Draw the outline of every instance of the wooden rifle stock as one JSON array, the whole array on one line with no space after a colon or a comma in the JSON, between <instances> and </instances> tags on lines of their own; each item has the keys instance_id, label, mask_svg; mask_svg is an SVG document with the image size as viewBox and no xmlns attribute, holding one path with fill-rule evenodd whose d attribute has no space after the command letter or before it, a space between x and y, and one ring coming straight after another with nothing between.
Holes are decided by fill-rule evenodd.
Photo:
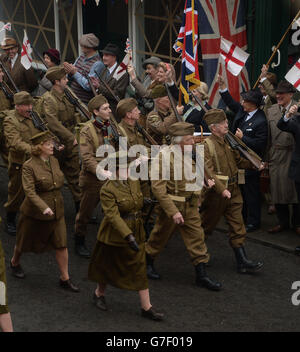
<instances>
[{"instance_id":1,"label":"wooden rifle stock","mask_svg":"<svg viewBox=\"0 0 300 352\"><path fill-rule=\"evenodd\" d=\"M20 92L20 91L16 85L11 75L5 66L1 58L0 60L0 66L3 71L6 75L11 84L14 89L16 93Z\"/></svg>"},{"instance_id":2,"label":"wooden rifle stock","mask_svg":"<svg viewBox=\"0 0 300 352\"><path fill-rule=\"evenodd\" d=\"M98 73L98 72L95 71L96 74L98 78L102 85L106 86L105 87L113 97L117 103L120 101L120 98L115 94L111 88L107 83Z\"/></svg>"},{"instance_id":3,"label":"wooden rifle stock","mask_svg":"<svg viewBox=\"0 0 300 352\"><path fill-rule=\"evenodd\" d=\"M65 94L70 103L79 109L83 115L88 119L86 120L90 120L90 114L88 109L84 103L80 100L72 90L71 88L67 86L64 91Z\"/></svg>"},{"instance_id":4,"label":"wooden rifle stock","mask_svg":"<svg viewBox=\"0 0 300 352\"><path fill-rule=\"evenodd\" d=\"M196 96L195 95L191 90L190 93L193 98L201 108L204 112L207 112L208 110L198 97Z\"/></svg>"}]
</instances>

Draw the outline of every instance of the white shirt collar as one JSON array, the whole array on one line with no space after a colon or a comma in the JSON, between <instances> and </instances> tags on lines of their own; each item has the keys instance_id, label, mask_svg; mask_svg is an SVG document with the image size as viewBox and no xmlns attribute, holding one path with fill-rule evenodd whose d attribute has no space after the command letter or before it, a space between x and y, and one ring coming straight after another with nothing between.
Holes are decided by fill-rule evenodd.
<instances>
[{"instance_id":1,"label":"white shirt collar","mask_svg":"<svg viewBox=\"0 0 300 352\"><path fill-rule=\"evenodd\" d=\"M108 69L110 74L113 72L116 67L117 67L118 63L116 62L114 65L109 68Z\"/></svg>"},{"instance_id":2,"label":"white shirt collar","mask_svg":"<svg viewBox=\"0 0 300 352\"><path fill-rule=\"evenodd\" d=\"M13 68L14 65L18 57L18 53L13 57L15 58L11 59L11 67Z\"/></svg>"},{"instance_id":3,"label":"white shirt collar","mask_svg":"<svg viewBox=\"0 0 300 352\"><path fill-rule=\"evenodd\" d=\"M248 115L246 119L246 122L253 117L253 116L258 110L257 108L256 110L249 112L248 111Z\"/></svg>"}]
</instances>

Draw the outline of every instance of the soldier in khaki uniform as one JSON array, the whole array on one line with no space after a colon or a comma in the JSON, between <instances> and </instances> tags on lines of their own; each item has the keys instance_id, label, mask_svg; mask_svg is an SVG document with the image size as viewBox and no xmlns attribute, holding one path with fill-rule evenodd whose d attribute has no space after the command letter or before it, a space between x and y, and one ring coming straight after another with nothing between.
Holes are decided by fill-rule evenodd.
<instances>
[{"instance_id":1,"label":"soldier in khaki uniform","mask_svg":"<svg viewBox=\"0 0 300 352\"><path fill-rule=\"evenodd\" d=\"M5 165L8 166L8 149L6 143L3 129L3 125L4 117L6 116L7 112L6 110L8 110L12 109L12 105L13 93L8 86L3 80L4 76L4 73L0 67L0 154Z\"/></svg>"},{"instance_id":2,"label":"soldier in khaki uniform","mask_svg":"<svg viewBox=\"0 0 300 352\"><path fill-rule=\"evenodd\" d=\"M66 178L74 199L76 211L78 211L80 200L79 175L80 171L79 150L78 144L74 134L76 125L80 120L79 116L75 111L75 107L69 102L64 93L68 80L64 68L60 66L56 66L48 69L45 77L50 80L53 86L50 92L46 92L42 97L42 114L46 120L50 131L59 138L61 142L66 148L55 155L58 159L62 170Z\"/></svg>"},{"instance_id":3,"label":"soldier in khaki uniform","mask_svg":"<svg viewBox=\"0 0 300 352\"><path fill-rule=\"evenodd\" d=\"M97 240L89 267L88 277L92 281L98 282L93 298L96 307L102 310L107 310L105 299L105 291L108 284L122 289L138 291L140 299L142 316L149 319L158 321L163 319L163 314L155 311L150 302L150 298L146 271L145 248L145 233L142 220L143 194L138 180L132 180L128 176L128 165L131 161L127 159L126 151L114 153L110 153L109 159L116 163L116 168L112 171L115 179L107 181L102 188L100 194L103 211L105 215L98 232Z\"/></svg>"},{"instance_id":4,"label":"soldier in khaki uniform","mask_svg":"<svg viewBox=\"0 0 300 352\"><path fill-rule=\"evenodd\" d=\"M194 131L194 125L183 122L179 122L172 125L169 129L169 133L173 137L171 146L165 147L158 155L159 161L159 165L152 165L153 170L158 170L159 180L151 180L152 190L154 195L159 202L160 207L155 225L146 244L147 262L147 273L149 278L154 279L160 278L153 265L154 260L164 248L175 229L178 229L182 237L196 271L196 284L216 291L221 290L221 284L210 279L206 273L205 265L209 260L209 256L206 245L204 241L204 234L198 209L200 198L200 189L193 191L189 190L187 186L191 186L196 182L191 182L185 178L185 170L192 165L192 171L195 172L196 168L195 162L190 158L183 158L184 147L192 147L194 143L193 135ZM168 164L163 160L168 160L167 156L173 147L177 148L174 152L174 157L170 156L170 164L165 166L170 166L170 176L167 181L163 177L163 163ZM175 180L175 167L178 170L181 165L182 175L180 180ZM180 166L176 157L182 157L182 161Z\"/></svg>"},{"instance_id":5,"label":"soldier in khaki uniform","mask_svg":"<svg viewBox=\"0 0 300 352\"><path fill-rule=\"evenodd\" d=\"M77 214L75 224L75 250L78 255L88 258L90 257L90 253L85 244L85 237L89 220L93 211L96 207L100 200L100 190L105 181L98 180L96 173L97 165L103 158L96 157L96 151L101 145L108 144L115 147L115 143L112 134L111 126L109 122L111 111L108 101L104 96L99 95L90 100L88 105L89 111L93 114L93 118L91 121L87 122L80 132L80 151L82 162L82 168L79 181L82 196L80 204L80 208ZM103 170L104 174L107 171Z\"/></svg>"},{"instance_id":6,"label":"soldier in khaki uniform","mask_svg":"<svg viewBox=\"0 0 300 352\"><path fill-rule=\"evenodd\" d=\"M205 164L215 180L215 187L210 189L205 189L202 194L203 200L200 211L204 231L206 235L211 233L215 228L221 217L224 215L229 225L229 242L234 251L236 257L238 272L242 273L258 271L264 265L260 262L253 262L247 259L244 246L246 231L242 215L242 210L243 202L238 182L238 168L243 169L253 169L252 164L247 160L242 158L238 152L231 149L224 137L228 132L228 123L225 112L219 109L211 109L205 114L204 118L212 133L210 137L205 140Z\"/></svg>"},{"instance_id":7,"label":"soldier in khaki uniform","mask_svg":"<svg viewBox=\"0 0 300 352\"><path fill-rule=\"evenodd\" d=\"M12 324L11 317L7 303L7 291L6 282L5 261L4 252L2 246L1 239L0 241L0 329L4 332L12 332L13 330Z\"/></svg>"},{"instance_id":8,"label":"soldier in khaki uniform","mask_svg":"<svg viewBox=\"0 0 300 352\"><path fill-rule=\"evenodd\" d=\"M177 122L176 116L175 115L171 108L171 105L165 89L162 85L157 85L152 92L152 96L155 102L155 109L147 115L146 125L147 131L151 134L158 144L165 144L169 142L167 134L168 128L173 124ZM177 106L176 108L180 116L183 114L184 107L182 105L181 107Z\"/></svg>"},{"instance_id":9,"label":"soldier in khaki uniform","mask_svg":"<svg viewBox=\"0 0 300 352\"><path fill-rule=\"evenodd\" d=\"M16 245L15 245L13 258L11 260L11 271L14 276L21 279L26 276L20 264L21 255L25 252L42 253L46 251L54 250L60 273L59 285L64 289L74 292L79 292L78 288L72 284L69 277L68 266L67 234L64 213L64 201L60 190L63 186L64 182L64 176L60 169L58 161L53 155L54 146L51 133L48 131L37 134L31 138L32 146L32 157L24 163L22 170L22 182L25 195L25 199L20 208L21 213L17 229Z\"/></svg>"},{"instance_id":10,"label":"soldier in khaki uniform","mask_svg":"<svg viewBox=\"0 0 300 352\"><path fill-rule=\"evenodd\" d=\"M30 138L40 131L34 127L34 125L30 116L30 112L32 109L33 99L29 93L23 91L14 95L15 110L9 111L9 112L4 121L4 132L9 150L9 154L8 159L9 163L8 170L9 181L8 188L8 199L4 206L5 206L7 214L6 230L9 234L14 236L16 233L16 222L15 224L16 215L24 198L24 194L21 177L21 169L24 162L30 157L31 151L31 145Z\"/></svg>"}]
</instances>

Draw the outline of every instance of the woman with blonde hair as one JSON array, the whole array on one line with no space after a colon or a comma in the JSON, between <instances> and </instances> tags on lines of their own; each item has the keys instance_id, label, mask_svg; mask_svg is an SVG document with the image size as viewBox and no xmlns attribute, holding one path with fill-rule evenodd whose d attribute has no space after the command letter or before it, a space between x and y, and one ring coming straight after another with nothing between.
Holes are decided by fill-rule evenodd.
<instances>
[{"instance_id":1,"label":"woman with blonde hair","mask_svg":"<svg viewBox=\"0 0 300 352\"><path fill-rule=\"evenodd\" d=\"M79 290L70 280L68 270L68 261L67 238L66 227L64 215L64 201L60 190L64 183L64 176L59 167L58 161L53 155L54 146L51 134L48 132L41 132L31 138L32 146L32 157L23 164L22 175L22 181L25 197L20 209L21 213L17 228L17 235L13 258L11 260L11 269L12 275L18 278L24 278L25 274L20 264L20 260L22 253L26 252L41 253L52 250L56 251L56 258L60 272L60 279L59 283L60 287L73 292L78 292Z\"/></svg>"}]
</instances>

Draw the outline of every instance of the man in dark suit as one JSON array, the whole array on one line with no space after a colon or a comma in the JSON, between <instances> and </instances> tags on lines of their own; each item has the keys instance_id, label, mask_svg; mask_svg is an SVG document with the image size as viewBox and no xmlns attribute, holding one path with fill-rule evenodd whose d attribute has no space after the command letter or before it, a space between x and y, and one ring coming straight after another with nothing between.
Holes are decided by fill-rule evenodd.
<instances>
[{"instance_id":1,"label":"man in dark suit","mask_svg":"<svg viewBox=\"0 0 300 352\"><path fill-rule=\"evenodd\" d=\"M251 90L241 94L242 98L242 102L240 103L234 100L231 96L226 86L224 79L219 75L220 94L227 107L236 114L231 127L231 132L241 139L244 143L261 157L263 157L267 145L268 135L268 126L265 114L259 107L263 104L263 96L259 90ZM245 184L241 186L244 203L243 214L247 232L252 232L260 228L261 218L261 203L260 180L260 175L259 171L253 170L247 170L245 177Z\"/></svg>"},{"instance_id":2,"label":"man in dark suit","mask_svg":"<svg viewBox=\"0 0 300 352\"><path fill-rule=\"evenodd\" d=\"M277 126L280 130L291 133L295 140L295 147L293 152L291 161L289 169L289 176L295 183L298 199L299 202L300 198L300 115L298 112L298 105L294 105L289 109L288 113L283 116L278 122ZM296 254L300 255L300 245L295 250Z\"/></svg>"}]
</instances>

